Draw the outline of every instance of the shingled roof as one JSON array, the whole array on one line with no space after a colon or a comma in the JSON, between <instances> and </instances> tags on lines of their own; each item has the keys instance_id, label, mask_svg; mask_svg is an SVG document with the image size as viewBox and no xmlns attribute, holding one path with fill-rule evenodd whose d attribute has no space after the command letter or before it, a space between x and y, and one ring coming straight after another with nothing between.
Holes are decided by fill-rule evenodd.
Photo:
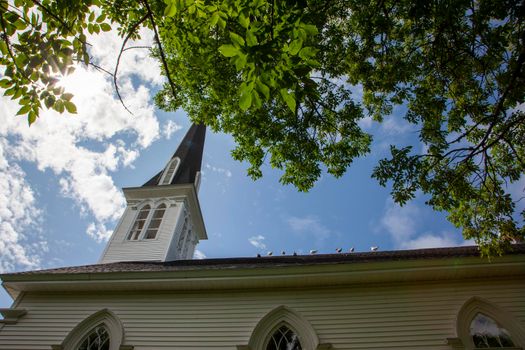
<instances>
[{"instance_id":1,"label":"shingled roof","mask_svg":"<svg viewBox=\"0 0 525 350\"><path fill-rule=\"evenodd\" d=\"M168 262L125 262L79 266L5 274L1 276L52 274L82 274L105 273L134 272L162 272L177 271L242 269L272 267L299 266L327 264L349 264L379 262L436 259L446 259L470 257L480 257L478 246L465 246L463 247L437 248L425 249L350 253L286 256L245 257L231 258L220 258L196 260L180 260ZM506 255L525 255L525 244L518 244L512 246Z\"/></svg>"},{"instance_id":2,"label":"shingled roof","mask_svg":"<svg viewBox=\"0 0 525 350\"><path fill-rule=\"evenodd\" d=\"M199 125L193 124L190 128L174 154L170 160L177 157L180 159L180 164L176 174L170 184L186 184L195 182L196 174L201 170L201 166L204 146L206 129L205 125ZM142 186L157 186L162 175L164 168L155 175Z\"/></svg>"}]
</instances>

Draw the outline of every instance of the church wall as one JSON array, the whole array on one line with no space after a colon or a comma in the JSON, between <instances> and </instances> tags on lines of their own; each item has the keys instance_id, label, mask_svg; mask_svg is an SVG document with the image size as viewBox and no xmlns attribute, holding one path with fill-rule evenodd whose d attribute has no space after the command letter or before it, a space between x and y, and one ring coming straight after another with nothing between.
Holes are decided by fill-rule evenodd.
<instances>
[{"instance_id":1,"label":"church wall","mask_svg":"<svg viewBox=\"0 0 525 350\"><path fill-rule=\"evenodd\" d=\"M321 343L331 343L334 349L419 349L451 350L444 339L456 336L456 316L463 304L473 296L484 298L510 313L525 327L525 280L506 280L427 282L408 284L332 287L308 289L184 292L154 292L51 294L27 294L22 297L17 308L25 308L29 312L14 325L6 325L0 332L0 349L49 350L51 345L60 343L77 324L90 315L103 308L108 308L118 316L124 325L126 337L125 344L133 345L135 350L186 349L236 349L236 345L246 345L253 330L261 318L277 306L284 305L294 310L310 322L317 333Z\"/></svg>"},{"instance_id":2,"label":"church wall","mask_svg":"<svg viewBox=\"0 0 525 350\"><path fill-rule=\"evenodd\" d=\"M118 261L163 260L166 254L167 249L173 236L173 228L180 214L182 202L178 202L174 205L169 205L166 211L157 235L157 239L131 241L125 240L128 234L139 210L127 209L120 224L117 228L114 235L108 245L103 257L100 262L105 263Z\"/></svg>"}]
</instances>

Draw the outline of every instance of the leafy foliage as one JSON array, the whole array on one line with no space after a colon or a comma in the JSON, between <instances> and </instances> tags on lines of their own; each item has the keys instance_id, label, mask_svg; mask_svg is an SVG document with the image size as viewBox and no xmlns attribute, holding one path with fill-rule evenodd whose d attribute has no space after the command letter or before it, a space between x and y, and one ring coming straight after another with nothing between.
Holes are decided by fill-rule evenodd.
<instances>
[{"instance_id":1,"label":"leafy foliage","mask_svg":"<svg viewBox=\"0 0 525 350\"><path fill-rule=\"evenodd\" d=\"M447 211L451 222L463 229L465 238L473 238L489 253L500 252L509 242L523 238L525 230L516 210L516 204L506 190L506 184L518 181L525 170L525 115L520 106L524 101L525 5L520 1L480 0L476 1L346 0L139 0L45 1L18 0L13 4L0 0L2 15L1 63L6 69L0 87L22 105L19 114L28 114L30 123L34 121L43 101L49 109L75 111L68 94L55 87L57 75L68 73L76 59L90 64L85 32L96 33L110 29L109 20L123 38L123 50L128 39L137 37L139 29L144 26L154 30L157 46L152 52L160 61L168 81L156 97L157 105L167 110L185 109L192 119L233 135L237 143L232 157L250 163L248 174L254 178L262 177L261 166L267 159L271 165L284 171L281 181L305 191L312 187L324 169L337 177L343 174L355 158L368 154L372 137L359 127L358 121L366 115L380 122L391 114L395 106L406 106L405 119L420 129L419 138L425 152L417 152L408 145L391 145L391 157L380 161L372 175L383 185L392 184L392 198L403 205L420 191L429 196L428 204L437 210ZM358 101L351 93L352 86L362 86L363 97ZM118 94L117 65L114 78Z\"/></svg>"}]
</instances>

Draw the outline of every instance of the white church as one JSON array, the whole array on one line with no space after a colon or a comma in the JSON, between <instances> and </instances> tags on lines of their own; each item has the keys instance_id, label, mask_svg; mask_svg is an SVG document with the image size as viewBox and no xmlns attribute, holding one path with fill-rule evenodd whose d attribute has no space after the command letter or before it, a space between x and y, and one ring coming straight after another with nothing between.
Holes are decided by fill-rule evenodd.
<instances>
[{"instance_id":1,"label":"white church","mask_svg":"<svg viewBox=\"0 0 525 350\"><path fill-rule=\"evenodd\" d=\"M504 256L489 260L480 258L477 247L463 247L375 252L192 260L196 245L207 237L198 197L201 164L205 137L205 126L193 125L164 169L140 187L123 189L128 205L97 264L6 274L1 276L3 286L13 299L12 307L0 309L0 349L11 350L183 350L310 350L397 349L401 350L500 349L525 349L525 245L516 245Z\"/></svg>"}]
</instances>

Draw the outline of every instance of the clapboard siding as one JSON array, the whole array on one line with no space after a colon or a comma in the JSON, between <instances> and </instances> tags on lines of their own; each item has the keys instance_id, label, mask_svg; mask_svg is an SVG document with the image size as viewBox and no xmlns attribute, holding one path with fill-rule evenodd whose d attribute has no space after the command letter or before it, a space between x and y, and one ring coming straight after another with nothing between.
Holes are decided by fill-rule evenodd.
<instances>
[{"instance_id":1,"label":"clapboard siding","mask_svg":"<svg viewBox=\"0 0 525 350\"><path fill-rule=\"evenodd\" d=\"M128 207L125 212L122 220L115 231L100 262L105 263L120 261L131 261L164 260L168 249L174 236L174 230L180 215L183 203L179 202L176 206L168 206L158 231L156 239L131 241L125 240L138 213L137 209L133 210Z\"/></svg>"},{"instance_id":2,"label":"clapboard siding","mask_svg":"<svg viewBox=\"0 0 525 350\"><path fill-rule=\"evenodd\" d=\"M335 349L452 349L444 343L446 338L456 336L456 316L460 308L469 298L476 296L486 299L511 313L521 322L525 322L525 280L499 280L495 281L462 281L420 284L407 284L340 287L336 288L257 291L176 292L77 294L25 294L17 307L27 309L28 313L15 325L6 325L0 332L0 349L49 350L51 344L59 344L73 327L86 317L103 308L108 308L122 320L126 334L126 344L134 345L136 350L175 349L235 349L236 345L247 344L253 330L261 318L277 306L285 305L293 309L309 321L323 343L331 343Z\"/></svg>"}]
</instances>

